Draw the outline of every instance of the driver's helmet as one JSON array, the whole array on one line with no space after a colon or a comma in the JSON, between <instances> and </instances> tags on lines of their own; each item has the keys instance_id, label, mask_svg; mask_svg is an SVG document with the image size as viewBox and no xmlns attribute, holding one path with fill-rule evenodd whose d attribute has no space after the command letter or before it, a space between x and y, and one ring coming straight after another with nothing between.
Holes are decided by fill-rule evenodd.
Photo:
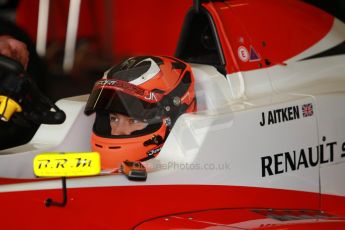
<instances>
[{"instance_id":1,"label":"driver's helmet","mask_svg":"<svg viewBox=\"0 0 345 230\"><path fill-rule=\"evenodd\" d=\"M121 162L127 161L143 161L157 156L161 149L172 127L180 115L186 112L191 112L196 110L196 102L194 88L194 78L190 65L175 58L162 56L140 56L130 58L115 66L106 71L101 79L96 82L86 104L85 113L88 115L96 111L96 116L93 128L91 139L92 150L101 153L102 169L109 169L118 167ZM143 122L147 124L144 128L125 135L112 135L110 124L110 115L114 113L124 115Z\"/></svg>"}]
</instances>

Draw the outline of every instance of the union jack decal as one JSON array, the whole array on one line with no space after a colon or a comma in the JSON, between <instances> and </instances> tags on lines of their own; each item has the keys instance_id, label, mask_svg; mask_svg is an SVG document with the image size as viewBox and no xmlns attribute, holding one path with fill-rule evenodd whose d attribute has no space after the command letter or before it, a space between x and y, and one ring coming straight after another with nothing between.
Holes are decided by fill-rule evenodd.
<instances>
[{"instance_id":1,"label":"union jack decal","mask_svg":"<svg viewBox=\"0 0 345 230\"><path fill-rule=\"evenodd\" d=\"M303 117L308 117L313 115L313 107L312 103L308 103L310 104L306 104L302 105L302 107Z\"/></svg>"}]
</instances>

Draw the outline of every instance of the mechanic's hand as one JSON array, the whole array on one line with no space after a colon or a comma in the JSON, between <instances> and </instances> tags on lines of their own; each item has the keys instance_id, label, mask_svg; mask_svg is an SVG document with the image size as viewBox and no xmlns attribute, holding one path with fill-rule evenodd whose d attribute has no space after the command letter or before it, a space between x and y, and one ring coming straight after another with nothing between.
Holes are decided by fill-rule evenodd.
<instances>
[{"instance_id":1,"label":"mechanic's hand","mask_svg":"<svg viewBox=\"0 0 345 230\"><path fill-rule=\"evenodd\" d=\"M0 36L0 54L11 58L21 63L24 67L26 69L28 64L29 58L29 52L28 52L26 44L10 36L4 35L5 36Z\"/></svg>"}]
</instances>

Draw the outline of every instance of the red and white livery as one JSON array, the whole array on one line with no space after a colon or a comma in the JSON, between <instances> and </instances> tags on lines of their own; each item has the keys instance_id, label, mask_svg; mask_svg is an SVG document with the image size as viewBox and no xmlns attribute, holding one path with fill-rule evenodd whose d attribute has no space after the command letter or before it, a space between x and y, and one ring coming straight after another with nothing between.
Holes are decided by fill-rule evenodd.
<instances>
[{"instance_id":1,"label":"red and white livery","mask_svg":"<svg viewBox=\"0 0 345 230\"><path fill-rule=\"evenodd\" d=\"M45 207L46 198L61 199L61 180L46 180L36 178L32 171L32 159L41 152L53 152L90 151L90 135L94 117L83 115L87 95L60 100L57 105L66 112L67 120L61 125L41 125L33 139L27 145L0 151L0 200L2 209L1 228L72 229L345 229L345 168L345 27L344 23L317 8L297 0L231 0L227 1L204 2L191 9L186 18L176 56L190 63L195 77L195 89L198 107L197 112L185 114L178 119L160 153L157 157L144 163L149 172L146 182L130 181L121 174L108 174L99 176L67 179L67 205L63 207Z\"/></svg>"}]
</instances>

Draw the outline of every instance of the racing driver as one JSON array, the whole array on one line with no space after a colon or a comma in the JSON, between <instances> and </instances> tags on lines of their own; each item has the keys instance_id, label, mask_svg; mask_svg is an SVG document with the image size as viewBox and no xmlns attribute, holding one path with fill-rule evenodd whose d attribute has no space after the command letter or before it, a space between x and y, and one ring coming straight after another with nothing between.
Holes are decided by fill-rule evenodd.
<instances>
[{"instance_id":1,"label":"racing driver","mask_svg":"<svg viewBox=\"0 0 345 230\"><path fill-rule=\"evenodd\" d=\"M123 161L131 161L131 162L148 160L158 155L171 129L179 116L186 112L192 112L196 110L196 102L194 88L194 78L190 65L173 57L157 56L139 56L130 58L111 68L105 72L103 77L95 83L85 108L85 113L88 115L95 112L96 116L91 137L91 144L92 150L100 153L101 157L102 170L117 168Z\"/></svg>"}]
</instances>

